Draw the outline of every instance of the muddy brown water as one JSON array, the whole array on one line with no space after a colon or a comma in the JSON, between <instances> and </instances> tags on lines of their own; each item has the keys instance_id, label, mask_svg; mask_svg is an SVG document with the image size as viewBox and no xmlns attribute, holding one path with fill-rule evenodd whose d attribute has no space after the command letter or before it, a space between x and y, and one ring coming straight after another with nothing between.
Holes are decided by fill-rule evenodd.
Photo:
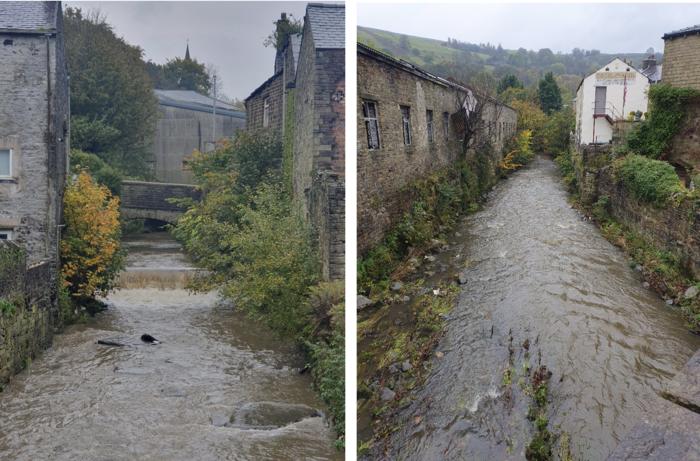
<instances>
[{"instance_id":1,"label":"muddy brown water","mask_svg":"<svg viewBox=\"0 0 700 461\"><path fill-rule=\"evenodd\" d=\"M337 460L343 457L334 447L334 433L323 416L324 406L312 388L309 376L298 374L304 361L290 344L277 339L270 331L234 312L231 307L220 301L215 293L191 295L182 288L183 273L193 270L177 244L165 234L150 234L125 242L130 249L127 271L121 281L127 286L108 297L109 309L82 325L74 325L55 338L53 346L32 363L28 369L15 377L0 395L0 459L5 460L318 460ZM122 341L128 345L119 348L96 345L96 340L107 338ZM145 345L139 339L141 334L148 332L163 342L159 346Z\"/></svg>"},{"instance_id":2,"label":"muddy brown water","mask_svg":"<svg viewBox=\"0 0 700 461\"><path fill-rule=\"evenodd\" d=\"M539 353L553 373L550 385L549 413L550 429L569 433L574 459L604 460L624 435L637 423L665 405L658 393L700 346L700 338L689 333L679 312L642 286L639 273L630 267L629 258L602 237L596 226L570 207L555 166L548 158L538 158L528 167L499 184L490 194L483 209L463 219L448 249L434 261L421 269L441 274L447 266L466 271L467 283L462 287L458 302L447 322L446 332L437 349L445 356L433 359L431 372L423 386L412 395L413 402L398 413L398 430L390 440L389 458L418 460L459 459L524 459L525 448L532 435L532 424L526 421L527 397L515 394L505 403L502 394L503 371L508 365L509 331L516 347L528 338L533 366ZM516 352L516 376L521 373L522 349Z\"/></svg>"}]
</instances>

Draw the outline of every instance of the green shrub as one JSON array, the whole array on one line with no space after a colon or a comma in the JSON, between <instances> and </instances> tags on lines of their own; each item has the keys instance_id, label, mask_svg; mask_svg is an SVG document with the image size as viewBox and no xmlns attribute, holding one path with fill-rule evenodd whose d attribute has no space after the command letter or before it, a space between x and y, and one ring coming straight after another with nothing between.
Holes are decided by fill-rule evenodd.
<instances>
[{"instance_id":1,"label":"green shrub","mask_svg":"<svg viewBox=\"0 0 700 461\"><path fill-rule=\"evenodd\" d=\"M345 357L344 336L339 333L335 333L329 342L322 341L314 343L308 342L312 364L312 374L322 399L329 405L329 409L333 417L334 426L338 434L344 434L345 427ZM338 443L340 447L343 443L341 438Z\"/></svg>"},{"instance_id":2,"label":"green shrub","mask_svg":"<svg viewBox=\"0 0 700 461\"><path fill-rule=\"evenodd\" d=\"M555 157L555 163L557 164L562 175L565 183L570 190L575 190L577 186L576 170L571 151L570 149L560 153L560 154Z\"/></svg>"},{"instance_id":3,"label":"green shrub","mask_svg":"<svg viewBox=\"0 0 700 461\"><path fill-rule=\"evenodd\" d=\"M119 195L123 178L122 174L116 169L108 164L101 158L95 154L90 153L75 149L71 149L70 158L71 169L74 174L78 174L81 170L87 170L95 180L97 182L108 187L113 194Z\"/></svg>"},{"instance_id":4,"label":"green shrub","mask_svg":"<svg viewBox=\"0 0 700 461\"><path fill-rule=\"evenodd\" d=\"M686 191L674 169L669 163L638 155L629 155L615 162L616 175L629 190L640 200L660 207L668 203L675 195L684 195Z\"/></svg>"},{"instance_id":5,"label":"green shrub","mask_svg":"<svg viewBox=\"0 0 700 461\"><path fill-rule=\"evenodd\" d=\"M632 151L652 158L660 158L668 148L670 142L679 130L686 115L685 109L688 102L692 99L700 96L700 92L690 88L678 88L667 85L655 85L650 88L649 93L650 110L648 119L642 122L640 126L629 134L627 144Z\"/></svg>"}]
</instances>

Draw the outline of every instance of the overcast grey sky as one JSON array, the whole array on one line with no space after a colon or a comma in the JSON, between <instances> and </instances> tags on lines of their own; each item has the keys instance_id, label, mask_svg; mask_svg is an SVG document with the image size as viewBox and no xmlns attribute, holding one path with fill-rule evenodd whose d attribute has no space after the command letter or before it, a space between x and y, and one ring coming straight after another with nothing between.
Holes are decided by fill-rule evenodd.
<instances>
[{"instance_id":1,"label":"overcast grey sky","mask_svg":"<svg viewBox=\"0 0 700 461\"><path fill-rule=\"evenodd\" d=\"M279 18L281 12L291 13L296 18L303 20L306 2L80 2L66 1L64 5L79 7L85 10L98 9L104 14L118 36L123 36L128 43L139 46L145 50L145 59L164 64L166 59L184 56L186 41L189 37L191 56L199 61L216 67L223 82L223 91L228 96L243 99L273 74L275 51L273 47L263 47L263 41L274 29L273 21Z\"/></svg>"},{"instance_id":2,"label":"overcast grey sky","mask_svg":"<svg viewBox=\"0 0 700 461\"><path fill-rule=\"evenodd\" d=\"M477 4L362 4L358 5L358 25L442 40L449 37L472 43L501 43L504 48L511 49L523 48L536 50L549 47L552 51L570 52L573 48L596 49L606 53L625 52L644 52L651 46L657 51L663 51L662 35L666 32L694 25L700 21L700 4Z\"/></svg>"}]
</instances>

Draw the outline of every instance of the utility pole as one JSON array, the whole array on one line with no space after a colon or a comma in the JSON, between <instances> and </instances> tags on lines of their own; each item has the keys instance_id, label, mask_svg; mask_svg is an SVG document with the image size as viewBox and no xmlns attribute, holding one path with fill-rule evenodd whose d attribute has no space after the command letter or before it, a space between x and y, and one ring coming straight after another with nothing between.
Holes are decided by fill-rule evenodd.
<instances>
[{"instance_id":1,"label":"utility pole","mask_svg":"<svg viewBox=\"0 0 700 461\"><path fill-rule=\"evenodd\" d=\"M213 108L212 131L213 143L215 147L216 139L216 116L217 94L217 75L218 74L214 73L213 78Z\"/></svg>"}]
</instances>

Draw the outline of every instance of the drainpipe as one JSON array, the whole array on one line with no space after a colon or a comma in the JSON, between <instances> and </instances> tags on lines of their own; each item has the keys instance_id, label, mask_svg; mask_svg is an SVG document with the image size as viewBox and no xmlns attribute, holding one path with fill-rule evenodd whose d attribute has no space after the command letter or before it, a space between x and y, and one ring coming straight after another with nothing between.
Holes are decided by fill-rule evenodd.
<instances>
[{"instance_id":1,"label":"drainpipe","mask_svg":"<svg viewBox=\"0 0 700 461\"><path fill-rule=\"evenodd\" d=\"M46 172L47 191L46 202L46 213L45 220L47 227L45 234L45 242L44 257L48 258L49 254L50 240L50 234L52 231L49 225L51 222L50 216L51 184L50 175L51 157L54 153L52 147L52 143L53 139L51 127L52 119L52 106L51 102L52 96L51 77L50 54L50 34L45 34L46 46L46 64L47 86L47 119L46 138L48 158L46 164L47 169ZM57 228L56 232L59 232Z\"/></svg>"}]
</instances>

